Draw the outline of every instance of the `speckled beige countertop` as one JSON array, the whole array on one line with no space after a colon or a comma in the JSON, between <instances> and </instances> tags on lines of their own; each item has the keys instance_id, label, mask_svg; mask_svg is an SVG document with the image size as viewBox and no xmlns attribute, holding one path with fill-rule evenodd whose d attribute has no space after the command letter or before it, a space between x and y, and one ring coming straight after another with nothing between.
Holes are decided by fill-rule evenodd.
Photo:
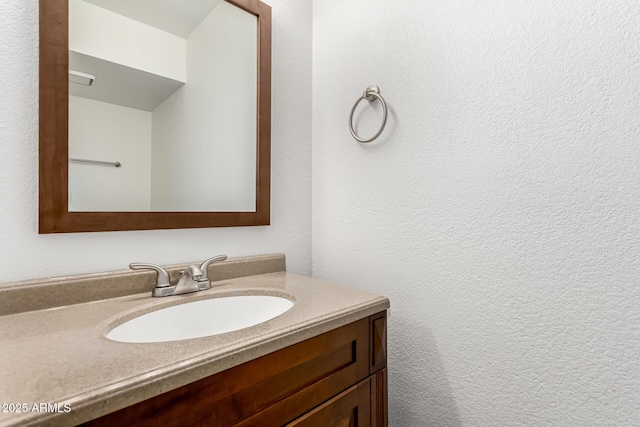
<instances>
[{"instance_id":1,"label":"speckled beige countertop","mask_svg":"<svg viewBox=\"0 0 640 427\"><path fill-rule=\"evenodd\" d=\"M72 425L86 421L160 394L389 308L389 300L378 295L281 271L216 282L211 290L186 295L163 298L151 298L149 292L101 300L0 316L0 405L0 411L13 409L10 404L26 404L27 412L0 412L0 426L57 425ZM283 296L295 301L294 306L281 316L259 325L221 335L175 342L140 344L123 343L107 340L104 336L110 329L139 314L179 303L229 295L262 294ZM31 410L42 403L58 404L61 411L68 404L71 412L37 412Z\"/></svg>"}]
</instances>

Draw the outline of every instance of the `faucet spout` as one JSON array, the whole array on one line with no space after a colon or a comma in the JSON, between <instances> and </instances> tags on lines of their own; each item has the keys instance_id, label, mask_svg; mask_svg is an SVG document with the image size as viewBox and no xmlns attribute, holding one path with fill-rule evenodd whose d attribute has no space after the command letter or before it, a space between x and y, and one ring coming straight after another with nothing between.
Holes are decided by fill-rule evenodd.
<instances>
[{"instance_id":1,"label":"faucet spout","mask_svg":"<svg viewBox=\"0 0 640 427\"><path fill-rule=\"evenodd\" d=\"M202 278L203 274L199 268L195 266L188 266L184 271L180 272L181 277L175 287L173 294L174 295L184 294L199 291L200 289L198 284L198 280Z\"/></svg>"}]
</instances>

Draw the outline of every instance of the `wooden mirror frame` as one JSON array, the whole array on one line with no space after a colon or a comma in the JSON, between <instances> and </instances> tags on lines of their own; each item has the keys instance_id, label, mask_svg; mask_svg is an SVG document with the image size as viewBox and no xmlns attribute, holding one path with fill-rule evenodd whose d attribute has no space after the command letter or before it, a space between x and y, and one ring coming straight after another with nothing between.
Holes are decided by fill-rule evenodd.
<instances>
[{"instance_id":1,"label":"wooden mirror frame","mask_svg":"<svg viewBox=\"0 0 640 427\"><path fill-rule=\"evenodd\" d=\"M271 7L258 0L225 0L256 16L258 25L257 139L256 184L256 212L68 212L68 86L69 50L68 39L69 9L68 0L39 0L40 36L39 107L39 234L83 232L220 227L270 225L271 99Z\"/></svg>"}]
</instances>

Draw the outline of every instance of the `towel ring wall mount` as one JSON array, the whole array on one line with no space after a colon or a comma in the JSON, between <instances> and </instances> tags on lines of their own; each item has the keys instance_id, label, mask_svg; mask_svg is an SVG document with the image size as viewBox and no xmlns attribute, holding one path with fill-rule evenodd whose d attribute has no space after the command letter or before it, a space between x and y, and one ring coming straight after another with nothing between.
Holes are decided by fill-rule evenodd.
<instances>
[{"instance_id":1,"label":"towel ring wall mount","mask_svg":"<svg viewBox=\"0 0 640 427\"><path fill-rule=\"evenodd\" d=\"M355 103L351 111L349 119L349 129L353 137L358 141L362 143L368 143L378 138L383 131L385 127L387 119L387 106L385 100L380 94L380 90L378 86L374 85L369 85L366 89L363 94ZM381 126L374 136L368 139L361 138L355 132L353 124L353 117L356 109L359 103L364 100L371 102L378 100L382 104L383 110L383 120Z\"/></svg>"}]
</instances>

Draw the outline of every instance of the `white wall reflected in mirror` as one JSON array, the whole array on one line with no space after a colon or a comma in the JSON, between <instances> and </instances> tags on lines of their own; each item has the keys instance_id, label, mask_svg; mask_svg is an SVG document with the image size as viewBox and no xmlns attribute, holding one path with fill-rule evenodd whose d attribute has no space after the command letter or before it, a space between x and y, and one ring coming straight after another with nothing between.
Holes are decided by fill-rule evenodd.
<instances>
[{"instance_id":1,"label":"white wall reflected in mirror","mask_svg":"<svg viewBox=\"0 0 640 427\"><path fill-rule=\"evenodd\" d=\"M122 167L69 163L69 211L163 211L252 212L256 210L257 70L257 17L222 0L201 0L195 3L176 0L70 0L70 24L69 29L70 69L95 76L92 86L69 82L69 157L120 163Z\"/></svg>"}]
</instances>

